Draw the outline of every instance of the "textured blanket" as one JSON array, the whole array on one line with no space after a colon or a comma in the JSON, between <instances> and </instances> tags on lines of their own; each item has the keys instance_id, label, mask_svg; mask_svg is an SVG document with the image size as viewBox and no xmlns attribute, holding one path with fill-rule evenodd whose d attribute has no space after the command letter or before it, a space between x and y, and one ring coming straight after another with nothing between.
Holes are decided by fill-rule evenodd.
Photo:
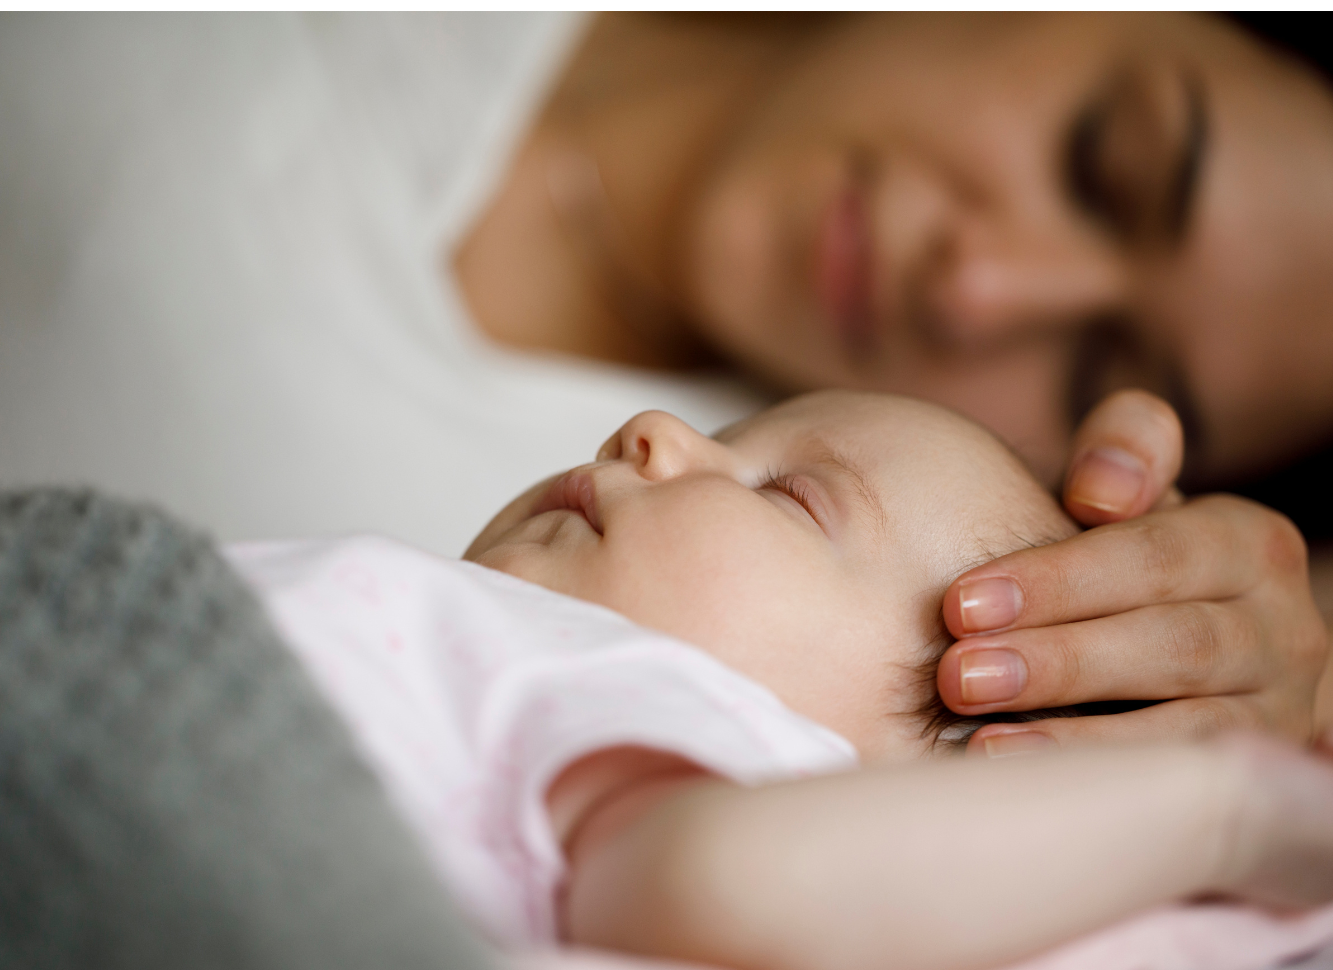
<instances>
[{"instance_id":1,"label":"textured blanket","mask_svg":"<svg viewBox=\"0 0 1333 970\"><path fill-rule=\"evenodd\" d=\"M10 970L69 968L335 970L483 966L480 950L452 916L453 908L418 848L353 750L345 731L280 643L254 599L205 538L158 513L82 492L41 490L0 494L0 966Z\"/></svg>"}]
</instances>

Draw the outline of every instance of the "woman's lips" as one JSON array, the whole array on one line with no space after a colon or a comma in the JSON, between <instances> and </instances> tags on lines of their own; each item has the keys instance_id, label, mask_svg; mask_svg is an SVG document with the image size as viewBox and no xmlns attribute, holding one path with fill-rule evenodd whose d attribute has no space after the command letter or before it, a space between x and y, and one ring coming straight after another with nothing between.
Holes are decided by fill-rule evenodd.
<instances>
[{"instance_id":1,"label":"woman's lips","mask_svg":"<svg viewBox=\"0 0 1333 970\"><path fill-rule=\"evenodd\" d=\"M534 505L530 518L549 511L568 510L580 513L599 535L603 534L603 528L598 509L595 487L590 473L576 469L558 477Z\"/></svg>"},{"instance_id":2,"label":"woman's lips","mask_svg":"<svg viewBox=\"0 0 1333 970\"><path fill-rule=\"evenodd\" d=\"M851 353L862 353L872 345L874 336L871 306L871 282L872 242L865 198L855 185L842 190L828 208L821 223L817 251L817 289L826 315L837 335Z\"/></svg>"}]
</instances>

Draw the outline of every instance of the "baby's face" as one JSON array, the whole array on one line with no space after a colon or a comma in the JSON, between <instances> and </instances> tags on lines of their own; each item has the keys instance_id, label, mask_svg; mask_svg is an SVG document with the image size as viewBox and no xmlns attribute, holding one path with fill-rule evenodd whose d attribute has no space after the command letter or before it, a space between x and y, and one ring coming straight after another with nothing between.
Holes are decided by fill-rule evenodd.
<instances>
[{"instance_id":1,"label":"baby's face","mask_svg":"<svg viewBox=\"0 0 1333 970\"><path fill-rule=\"evenodd\" d=\"M921 682L920 667L942 649L941 596L948 582L971 565L1022 546L1064 537L1075 528L1015 458L987 432L948 411L909 398L829 391L794 399L707 438L662 411L634 417L601 448L596 461L539 484L505 508L474 541L464 558L619 611L631 619L689 641L773 690L788 706L848 737L866 759L915 757L928 746L916 714L934 685Z\"/></svg>"}]
</instances>

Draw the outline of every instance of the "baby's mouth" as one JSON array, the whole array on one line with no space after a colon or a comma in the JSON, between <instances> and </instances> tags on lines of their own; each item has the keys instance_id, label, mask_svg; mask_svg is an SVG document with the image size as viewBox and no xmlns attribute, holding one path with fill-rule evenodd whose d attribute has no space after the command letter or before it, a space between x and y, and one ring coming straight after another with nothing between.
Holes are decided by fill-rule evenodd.
<instances>
[{"instance_id":1,"label":"baby's mouth","mask_svg":"<svg viewBox=\"0 0 1333 970\"><path fill-rule=\"evenodd\" d=\"M580 513L599 536L604 534L597 503L595 487L591 476L586 470L574 469L558 477L537 501L532 510L530 518L550 511L567 510Z\"/></svg>"}]
</instances>

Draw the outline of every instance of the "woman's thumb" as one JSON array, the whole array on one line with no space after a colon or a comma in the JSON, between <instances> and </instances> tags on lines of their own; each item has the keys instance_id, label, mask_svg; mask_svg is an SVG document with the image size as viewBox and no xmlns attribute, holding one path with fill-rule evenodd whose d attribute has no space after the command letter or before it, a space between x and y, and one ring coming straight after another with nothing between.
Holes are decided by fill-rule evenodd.
<instances>
[{"instance_id":1,"label":"woman's thumb","mask_svg":"<svg viewBox=\"0 0 1333 970\"><path fill-rule=\"evenodd\" d=\"M1182 498L1174 486L1182 464L1184 442L1180 421L1171 406L1153 394L1137 389L1116 392L1103 400L1083 421L1074 438L1072 456L1064 490L1064 504L1071 516L1084 525L1093 526L1130 518L1158 508L1179 504Z\"/></svg>"}]
</instances>

